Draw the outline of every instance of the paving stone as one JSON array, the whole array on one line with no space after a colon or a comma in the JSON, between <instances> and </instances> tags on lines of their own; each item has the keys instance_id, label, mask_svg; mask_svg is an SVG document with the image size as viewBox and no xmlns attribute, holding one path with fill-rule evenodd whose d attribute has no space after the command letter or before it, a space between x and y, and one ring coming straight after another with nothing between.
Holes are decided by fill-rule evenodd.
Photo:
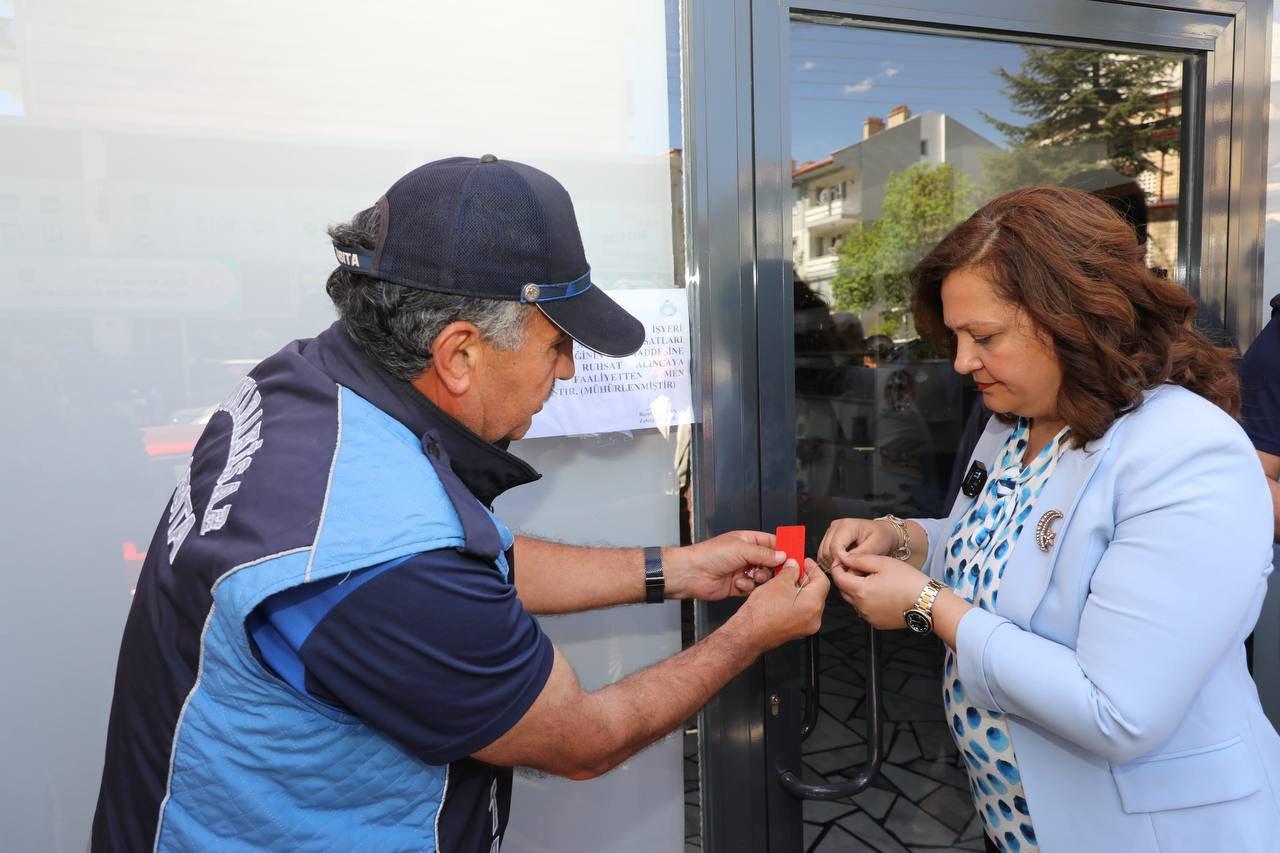
<instances>
[{"instance_id":1,"label":"paving stone","mask_svg":"<svg viewBox=\"0 0 1280 853\"><path fill-rule=\"evenodd\" d=\"M899 690L909 677L907 673L899 670L882 669L881 678L881 689L892 690Z\"/></svg>"},{"instance_id":2,"label":"paving stone","mask_svg":"<svg viewBox=\"0 0 1280 853\"><path fill-rule=\"evenodd\" d=\"M887 815L893 803L899 795L879 787L871 786L852 798L858 806L876 820L883 820Z\"/></svg>"},{"instance_id":3,"label":"paving stone","mask_svg":"<svg viewBox=\"0 0 1280 853\"><path fill-rule=\"evenodd\" d=\"M981 843L984 832L981 822L975 813L960 836L960 841L967 841L976 839Z\"/></svg>"},{"instance_id":4,"label":"paving stone","mask_svg":"<svg viewBox=\"0 0 1280 853\"><path fill-rule=\"evenodd\" d=\"M862 741L862 736L853 734L844 724L825 712L819 711L815 728L808 739L804 743L804 748L808 751L819 751L852 745Z\"/></svg>"},{"instance_id":5,"label":"paving stone","mask_svg":"<svg viewBox=\"0 0 1280 853\"><path fill-rule=\"evenodd\" d=\"M839 663L831 668L823 670L821 676L824 683L829 680L842 682L851 685L862 685L862 678L852 669L848 663Z\"/></svg>"},{"instance_id":6,"label":"paving stone","mask_svg":"<svg viewBox=\"0 0 1280 853\"><path fill-rule=\"evenodd\" d=\"M845 802L808 800L803 803L803 818L806 822L810 822L823 824L830 823L853 812L857 807L850 803Z\"/></svg>"},{"instance_id":7,"label":"paving stone","mask_svg":"<svg viewBox=\"0 0 1280 853\"><path fill-rule=\"evenodd\" d=\"M940 783L933 780L892 764L884 764L881 769L882 775L914 802L919 802L939 787Z\"/></svg>"},{"instance_id":8,"label":"paving stone","mask_svg":"<svg viewBox=\"0 0 1280 853\"><path fill-rule=\"evenodd\" d=\"M861 701L865 695L865 689L861 686L831 679L824 679L821 685L823 704L829 696L836 696L851 699L855 701Z\"/></svg>"},{"instance_id":9,"label":"paving stone","mask_svg":"<svg viewBox=\"0 0 1280 853\"><path fill-rule=\"evenodd\" d=\"M979 851L979 853L985 853L986 850L985 841L981 837L972 840L955 842L953 845L953 850L964 851Z\"/></svg>"},{"instance_id":10,"label":"paving stone","mask_svg":"<svg viewBox=\"0 0 1280 853\"><path fill-rule=\"evenodd\" d=\"M955 837L956 831L937 820L915 804L900 797L893 806L885 822L885 826L898 838L909 844L944 845L949 844Z\"/></svg>"},{"instance_id":11,"label":"paving stone","mask_svg":"<svg viewBox=\"0 0 1280 853\"><path fill-rule=\"evenodd\" d=\"M855 697L848 697L830 694L823 692L820 707L839 721L848 720L861 696Z\"/></svg>"},{"instance_id":12,"label":"paving stone","mask_svg":"<svg viewBox=\"0 0 1280 853\"><path fill-rule=\"evenodd\" d=\"M863 744L854 746L812 753L806 752L803 757L804 762L816 773L825 776L851 768L857 768L866 762L866 748Z\"/></svg>"},{"instance_id":13,"label":"paving stone","mask_svg":"<svg viewBox=\"0 0 1280 853\"><path fill-rule=\"evenodd\" d=\"M913 733L908 729L900 728L894 736L892 747L888 755L887 760L895 764L905 766L914 759L920 758L921 753Z\"/></svg>"},{"instance_id":14,"label":"paving stone","mask_svg":"<svg viewBox=\"0 0 1280 853\"><path fill-rule=\"evenodd\" d=\"M890 720L897 721L938 721L941 716L940 703L930 703L894 692L885 690L882 694L883 707Z\"/></svg>"},{"instance_id":15,"label":"paving stone","mask_svg":"<svg viewBox=\"0 0 1280 853\"><path fill-rule=\"evenodd\" d=\"M890 835L885 829L875 822L864 812L859 811L853 815L838 822L838 826L846 830L853 838L857 839L870 846L879 853L909 853L906 848Z\"/></svg>"},{"instance_id":16,"label":"paving stone","mask_svg":"<svg viewBox=\"0 0 1280 853\"><path fill-rule=\"evenodd\" d=\"M871 847L846 832L838 824L831 827L818 845L812 849L814 853L877 853L877 848Z\"/></svg>"},{"instance_id":17,"label":"paving stone","mask_svg":"<svg viewBox=\"0 0 1280 853\"><path fill-rule=\"evenodd\" d=\"M891 667L894 670L914 675L941 679L940 668L918 664L908 660L899 660L886 665L886 669Z\"/></svg>"},{"instance_id":18,"label":"paving stone","mask_svg":"<svg viewBox=\"0 0 1280 853\"><path fill-rule=\"evenodd\" d=\"M975 816L975 807L971 793L967 790L962 791L948 786L944 786L932 793L919 803L920 807L930 815L948 826L955 832L960 833Z\"/></svg>"},{"instance_id":19,"label":"paving stone","mask_svg":"<svg viewBox=\"0 0 1280 853\"><path fill-rule=\"evenodd\" d=\"M958 752L946 723L941 718L941 707L939 713L931 720L919 720L911 723L924 758L930 760L954 760Z\"/></svg>"},{"instance_id":20,"label":"paving stone","mask_svg":"<svg viewBox=\"0 0 1280 853\"><path fill-rule=\"evenodd\" d=\"M916 699L936 705L938 717L943 713L940 698L942 692L941 679L940 675L923 676L917 675L910 676L899 692Z\"/></svg>"},{"instance_id":21,"label":"paving stone","mask_svg":"<svg viewBox=\"0 0 1280 853\"><path fill-rule=\"evenodd\" d=\"M930 641L928 646L921 648L905 648L897 652L895 659L928 668L940 670L945 660L945 653L940 644Z\"/></svg>"},{"instance_id":22,"label":"paving stone","mask_svg":"<svg viewBox=\"0 0 1280 853\"><path fill-rule=\"evenodd\" d=\"M968 775L965 771L957 767L953 761L949 760L931 761L923 759L919 759L905 764L909 769L966 792L970 791Z\"/></svg>"},{"instance_id":23,"label":"paving stone","mask_svg":"<svg viewBox=\"0 0 1280 853\"><path fill-rule=\"evenodd\" d=\"M827 827L820 825L806 823L803 825L804 841L804 850L815 850L814 842L826 831Z\"/></svg>"}]
</instances>

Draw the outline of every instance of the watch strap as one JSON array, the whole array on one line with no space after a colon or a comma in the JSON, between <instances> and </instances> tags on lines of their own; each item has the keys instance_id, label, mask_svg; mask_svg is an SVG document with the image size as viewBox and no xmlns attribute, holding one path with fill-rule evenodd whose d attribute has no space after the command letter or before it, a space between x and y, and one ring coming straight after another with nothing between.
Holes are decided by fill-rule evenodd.
<instances>
[{"instance_id":1,"label":"watch strap","mask_svg":"<svg viewBox=\"0 0 1280 853\"><path fill-rule=\"evenodd\" d=\"M938 595L942 589L942 585L936 580L930 579L922 590L914 606L914 608L922 611L931 616L932 609Z\"/></svg>"},{"instance_id":2,"label":"watch strap","mask_svg":"<svg viewBox=\"0 0 1280 853\"><path fill-rule=\"evenodd\" d=\"M645 603L660 603L664 601L665 595L665 579L661 548L656 546L651 546L643 548L645 579Z\"/></svg>"}]
</instances>

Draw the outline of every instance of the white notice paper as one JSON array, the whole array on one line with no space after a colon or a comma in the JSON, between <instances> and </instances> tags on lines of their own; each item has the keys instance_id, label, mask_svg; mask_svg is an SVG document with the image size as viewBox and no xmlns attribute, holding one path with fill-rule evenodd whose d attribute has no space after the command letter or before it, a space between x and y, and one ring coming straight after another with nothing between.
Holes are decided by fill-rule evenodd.
<instances>
[{"instance_id":1,"label":"white notice paper","mask_svg":"<svg viewBox=\"0 0 1280 853\"><path fill-rule=\"evenodd\" d=\"M552 397L534 418L528 438L602 433L655 427L665 431L679 425L693 422L689 360L689 335L687 290L676 288L611 290L608 295L641 321L646 329L646 342L634 355L619 359L605 357L575 343L575 378L567 382L557 382Z\"/></svg>"}]
</instances>

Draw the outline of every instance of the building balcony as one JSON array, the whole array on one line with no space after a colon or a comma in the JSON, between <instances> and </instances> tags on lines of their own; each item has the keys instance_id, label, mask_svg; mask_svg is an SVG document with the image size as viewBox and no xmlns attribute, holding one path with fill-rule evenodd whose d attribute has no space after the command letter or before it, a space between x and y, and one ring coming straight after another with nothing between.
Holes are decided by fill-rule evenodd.
<instances>
[{"instance_id":1,"label":"building balcony","mask_svg":"<svg viewBox=\"0 0 1280 853\"><path fill-rule=\"evenodd\" d=\"M860 204L856 200L850 199L836 199L822 204L810 204L805 210L803 216L803 225L810 230L843 229L861 218Z\"/></svg>"},{"instance_id":2,"label":"building balcony","mask_svg":"<svg viewBox=\"0 0 1280 853\"><path fill-rule=\"evenodd\" d=\"M807 259L798 266L797 272L804 280L812 284L817 282L831 279L835 277L838 261L838 255L832 254Z\"/></svg>"}]
</instances>

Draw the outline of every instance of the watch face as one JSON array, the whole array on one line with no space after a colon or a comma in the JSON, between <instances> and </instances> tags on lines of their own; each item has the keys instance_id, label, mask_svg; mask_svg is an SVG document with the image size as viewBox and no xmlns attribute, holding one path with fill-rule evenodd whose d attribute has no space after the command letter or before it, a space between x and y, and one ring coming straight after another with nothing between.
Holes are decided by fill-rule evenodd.
<instances>
[{"instance_id":1,"label":"watch face","mask_svg":"<svg viewBox=\"0 0 1280 853\"><path fill-rule=\"evenodd\" d=\"M907 627L914 632L920 634L930 634L932 629L931 619L925 614L917 610L913 609L905 612L904 617Z\"/></svg>"}]
</instances>

